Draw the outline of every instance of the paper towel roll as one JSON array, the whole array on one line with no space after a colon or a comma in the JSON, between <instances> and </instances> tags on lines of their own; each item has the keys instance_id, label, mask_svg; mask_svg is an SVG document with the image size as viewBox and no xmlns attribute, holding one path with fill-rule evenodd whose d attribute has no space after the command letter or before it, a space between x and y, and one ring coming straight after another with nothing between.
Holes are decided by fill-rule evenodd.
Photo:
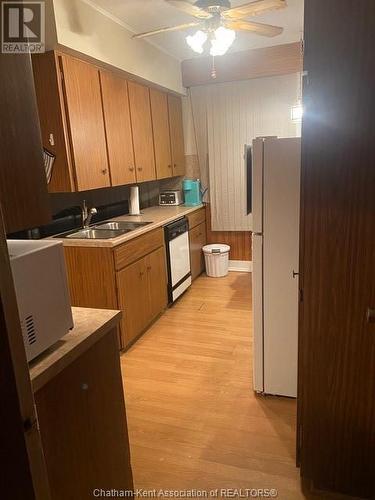
<instances>
[{"instance_id":1,"label":"paper towel roll","mask_svg":"<svg viewBox=\"0 0 375 500\"><path fill-rule=\"evenodd\" d=\"M139 186L132 186L130 189L129 211L130 216L131 215L140 215L139 191Z\"/></svg>"}]
</instances>

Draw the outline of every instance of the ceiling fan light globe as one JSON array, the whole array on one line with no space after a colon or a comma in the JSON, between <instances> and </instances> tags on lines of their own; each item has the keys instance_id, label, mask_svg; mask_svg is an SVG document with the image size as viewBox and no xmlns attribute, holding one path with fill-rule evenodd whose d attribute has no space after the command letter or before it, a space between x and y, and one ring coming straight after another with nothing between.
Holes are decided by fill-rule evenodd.
<instances>
[{"instance_id":1,"label":"ceiling fan light globe","mask_svg":"<svg viewBox=\"0 0 375 500\"><path fill-rule=\"evenodd\" d=\"M194 35L190 35L186 37L186 41L187 43L193 51L200 54L203 53L203 47L206 42L208 37L206 33L200 30L198 30Z\"/></svg>"},{"instance_id":2,"label":"ceiling fan light globe","mask_svg":"<svg viewBox=\"0 0 375 500\"><path fill-rule=\"evenodd\" d=\"M217 56L224 55L232 45L236 37L236 31L232 30L222 26L214 31L214 36L211 40L211 45L210 54L213 56Z\"/></svg>"}]
</instances>

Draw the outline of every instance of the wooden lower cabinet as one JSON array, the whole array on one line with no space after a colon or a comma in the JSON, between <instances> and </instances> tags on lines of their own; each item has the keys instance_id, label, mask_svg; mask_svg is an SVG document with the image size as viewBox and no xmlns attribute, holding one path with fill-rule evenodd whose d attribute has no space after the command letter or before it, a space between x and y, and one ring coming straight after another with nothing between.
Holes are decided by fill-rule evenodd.
<instances>
[{"instance_id":1,"label":"wooden lower cabinet","mask_svg":"<svg viewBox=\"0 0 375 500\"><path fill-rule=\"evenodd\" d=\"M148 279L149 303L149 318L152 322L160 313L163 310L167 307L167 287L166 274L165 251L164 247L162 247L153 252L146 257L146 267Z\"/></svg>"},{"instance_id":2,"label":"wooden lower cabinet","mask_svg":"<svg viewBox=\"0 0 375 500\"><path fill-rule=\"evenodd\" d=\"M119 306L123 312L122 327L123 342L125 347L134 339L146 328L148 321L147 305L148 301L148 289L147 276L145 266L145 257L135 262L117 273L117 280L119 299Z\"/></svg>"},{"instance_id":3,"label":"wooden lower cabinet","mask_svg":"<svg viewBox=\"0 0 375 500\"><path fill-rule=\"evenodd\" d=\"M167 278L163 229L159 228L113 248L97 247L64 247L72 306L111 309L119 309L123 311L123 316L120 327L120 347L124 349L130 345L167 306Z\"/></svg>"},{"instance_id":4,"label":"wooden lower cabinet","mask_svg":"<svg viewBox=\"0 0 375 500\"><path fill-rule=\"evenodd\" d=\"M192 280L196 279L205 269L204 255L203 254L202 247L206 245L206 223L204 222L195 227L189 231L190 253L191 268Z\"/></svg>"},{"instance_id":5,"label":"wooden lower cabinet","mask_svg":"<svg viewBox=\"0 0 375 500\"><path fill-rule=\"evenodd\" d=\"M116 334L115 328L85 352L38 391L34 395L52 499L59 500L92 498L95 488L127 490L133 489L126 415Z\"/></svg>"},{"instance_id":6,"label":"wooden lower cabinet","mask_svg":"<svg viewBox=\"0 0 375 500\"><path fill-rule=\"evenodd\" d=\"M207 244L206 219L206 211L205 206L188 214L187 216L189 223L189 233L190 255L191 270L192 280L196 279L205 269L205 265L204 256L201 248Z\"/></svg>"},{"instance_id":7,"label":"wooden lower cabinet","mask_svg":"<svg viewBox=\"0 0 375 500\"><path fill-rule=\"evenodd\" d=\"M167 305L167 294L166 279L165 256L164 247L161 247L123 269L117 273L117 281L119 297L119 305L123 312L122 329L124 346L128 346L132 341L144 331L147 327L160 313Z\"/></svg>"}]
</instances>

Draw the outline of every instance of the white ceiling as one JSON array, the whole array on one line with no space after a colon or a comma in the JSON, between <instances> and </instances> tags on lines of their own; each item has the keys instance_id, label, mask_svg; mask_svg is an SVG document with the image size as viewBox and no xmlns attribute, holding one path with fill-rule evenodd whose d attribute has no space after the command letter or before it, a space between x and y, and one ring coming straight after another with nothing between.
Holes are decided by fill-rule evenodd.
<instances>
[{"instance_id":1,"label":"white ceiling","mask_svg":"<svg viewBox=\"0 0 375 500\"><path fill-rule=\"evenodd\" d=\"M195 19L162 0L89 0L89 3L96 5L118 19L135 33L149 31L163 27L186 23ZM235 52L248 49L278 45L298 41L301 37L301 33L303 29L303 12L304 0L287 0L288 8L251 18L255 21L281 26L285 29L281 35L272 38L264 37L238 31L236 39L230 51ZM188 59L197 56L186 44L185 37L194 30L159 34L147 39L171 55L181 60ZM244 0L232 0L232 7L237 6L248 2Z\"/></svg>"}]
</instances>

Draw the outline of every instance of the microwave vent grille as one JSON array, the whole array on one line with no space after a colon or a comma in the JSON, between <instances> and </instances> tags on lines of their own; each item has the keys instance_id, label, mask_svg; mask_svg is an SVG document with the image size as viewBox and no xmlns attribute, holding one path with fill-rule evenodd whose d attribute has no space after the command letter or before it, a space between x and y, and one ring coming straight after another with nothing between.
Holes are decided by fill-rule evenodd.
<instances>
[{"instance_id":1,"label":"microwave vent grille","mask_svg":"<svg viewBox=\"0 0 375 500\"><path fill-rule=\"evenodd\" d=\"M35 343L37 341L36 330L33 316L29 314L22 322L22 328L26 339L28 344L31 345Z\"/></svg>"}]
</instances>

